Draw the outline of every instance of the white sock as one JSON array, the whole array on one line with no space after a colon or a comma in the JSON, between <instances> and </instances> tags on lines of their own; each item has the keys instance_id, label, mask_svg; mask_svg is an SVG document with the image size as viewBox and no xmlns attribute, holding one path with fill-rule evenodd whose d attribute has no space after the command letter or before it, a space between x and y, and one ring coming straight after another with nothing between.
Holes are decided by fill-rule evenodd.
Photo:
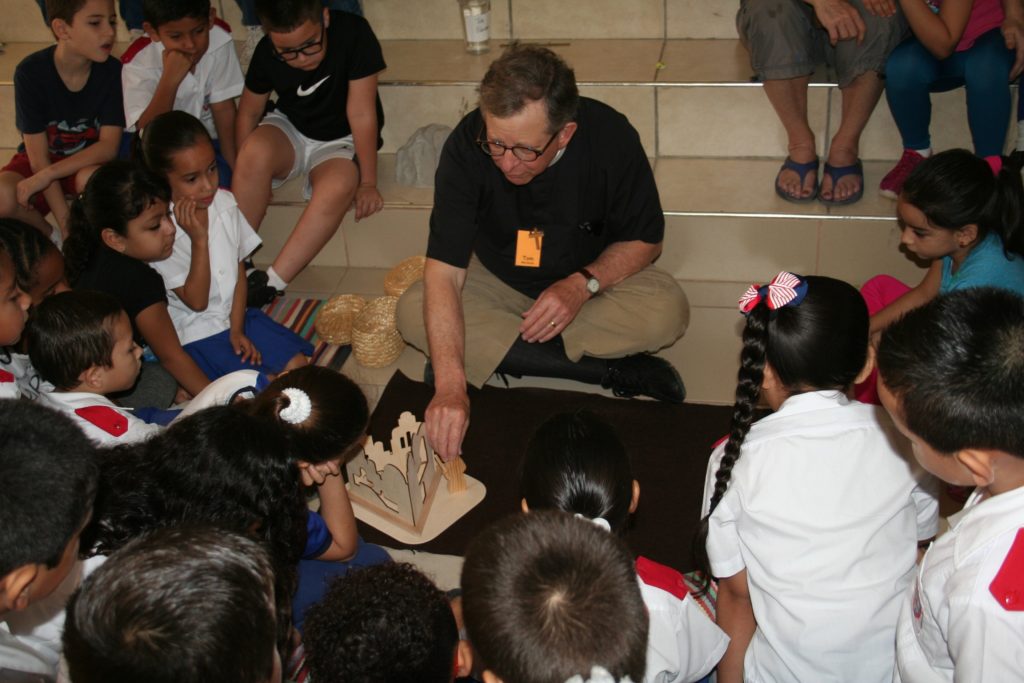
<instances>
[{"instance_id":1,"label":"white sock","mask_svg":"<svg viewBox=\"0 0 1024 683\"><path fill-rule=\"evenodd\" d=\"M913 150L922 157L927 158L932 155L932 149L930 148Z\"/></svg>"},{"instance_id":2,"label":"white sock","mask_svg":"<svg viewBox=\"0 0 1024 683\"><path fill-rule=\"evenodd\" d=\"M268 280L268 284L278 290L285 290L289 282L284 281L272 267L267 269Z\"/></svg>"}]
</instances>

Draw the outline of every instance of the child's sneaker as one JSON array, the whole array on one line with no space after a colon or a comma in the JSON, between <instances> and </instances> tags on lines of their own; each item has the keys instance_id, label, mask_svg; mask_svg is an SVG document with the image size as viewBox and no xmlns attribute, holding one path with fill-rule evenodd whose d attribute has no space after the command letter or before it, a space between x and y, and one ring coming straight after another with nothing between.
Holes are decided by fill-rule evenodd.
<instances>
[{"instance_id":1,"label":"child's sneaker","mask_svg":"<svg viewBox=\"0 0 1024 683\"><path fill-rule=\"evenodd\" d=\"M916 166L926 158L912 149L905 149L901 158L894 168L883 178L880 184L880 195L895 200L897 199L907 178Z\"/></svg>"}]
</instances>

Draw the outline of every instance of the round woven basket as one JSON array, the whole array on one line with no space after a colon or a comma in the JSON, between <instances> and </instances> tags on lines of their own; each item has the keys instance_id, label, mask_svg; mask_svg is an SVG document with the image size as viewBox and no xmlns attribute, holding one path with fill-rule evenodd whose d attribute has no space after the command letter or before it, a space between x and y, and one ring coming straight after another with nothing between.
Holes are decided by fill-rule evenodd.
<instances>
[{"instance_id":1,"label":"round woven basket","mask_svg":"<svg viewBox=\"0 0 1024 683\"><path fill-rule=\"evenodd\" d=\"M374 368L384 367L396 361L406 345L397 329L396 322L396 311L398 300L396 296L383 296L368 301L352 324L352 351L357 361L364 366Z\"/></svg>"},{"instance_id":2,"label":"round woven basket","mask_svg":"<svg viewBox=\"0 0 1024 683\"><path fill-rule=\"evenodd\" d=\"M387 295L399 297L414 283L423 277L425 258L422 254L404 259L388 272L384 279L384 290Z\"/></svg>"},{"instance_id":3,"label":"round woven basket","mask_svg":"<svg viewBox=\"0 0 1024 683\"><path fill-rule=\"evenodd\" d=\"M366 304L366 300L362 296L351 294L342 294L331 298L320 311L314 323L315 329L320 338L329 343L339 345L351 343L353 321Z\"/></svg>"}]
</instances>

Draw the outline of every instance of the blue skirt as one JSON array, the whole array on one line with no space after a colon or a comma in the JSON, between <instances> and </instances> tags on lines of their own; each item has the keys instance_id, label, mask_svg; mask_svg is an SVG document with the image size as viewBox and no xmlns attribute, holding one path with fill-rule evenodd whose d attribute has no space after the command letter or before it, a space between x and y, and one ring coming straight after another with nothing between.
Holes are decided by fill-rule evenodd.
<instances>
[{"instance_id":1,"label":"blue skirt","mask_svg":"<svg viewBox=\"0 0 1024 683\"><path fill-rule=\"evenodd\" d=\"M241 356L236 355L230 342L230 331L226 330L206 338L184 345L184 349L209 378L213 380L234 371L256 369L267 374L278 374L295 355L300 354L311 356L314 349L311 343L273 320L260 309L247 308L244 324L244 333L261 353L262 361L259 365L241 361Z\"/></svg>"}]
</instances>

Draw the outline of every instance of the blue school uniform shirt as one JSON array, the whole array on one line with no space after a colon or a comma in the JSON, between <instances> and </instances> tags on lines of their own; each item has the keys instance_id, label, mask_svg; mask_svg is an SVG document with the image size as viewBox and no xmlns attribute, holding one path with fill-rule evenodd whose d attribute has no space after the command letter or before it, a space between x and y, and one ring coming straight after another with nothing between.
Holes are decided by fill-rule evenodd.
<instances>
[{"instance_id":1,"label":"blue school uniform shirt","mask_svg":"<svg viewBox=\"0 0 1024 683\"><path fill-rule=\"evenodd\" d=\"M989 286L1010 290L1024 297L1024 256L1012 254L1008 257L1004 250L1003 242L997 234L990 233L972 249L956 273L952 272L953 259L948 256L942 258L942 272L939 293L944 294L954 291L977 287Z\"/></svg>"},{"instance_id":2,"label":"blue school uniform shirt","mask_svg":"<svg viewBox=\"0 0 1024 683\"><path fill-rule=\"evenodd\" d=\"M324 553L330 546L333 539L324 519L316 512L309 510L307 512L307 541L302 555L302 559L315 559Z\"/></svg>"}]
</instances>

